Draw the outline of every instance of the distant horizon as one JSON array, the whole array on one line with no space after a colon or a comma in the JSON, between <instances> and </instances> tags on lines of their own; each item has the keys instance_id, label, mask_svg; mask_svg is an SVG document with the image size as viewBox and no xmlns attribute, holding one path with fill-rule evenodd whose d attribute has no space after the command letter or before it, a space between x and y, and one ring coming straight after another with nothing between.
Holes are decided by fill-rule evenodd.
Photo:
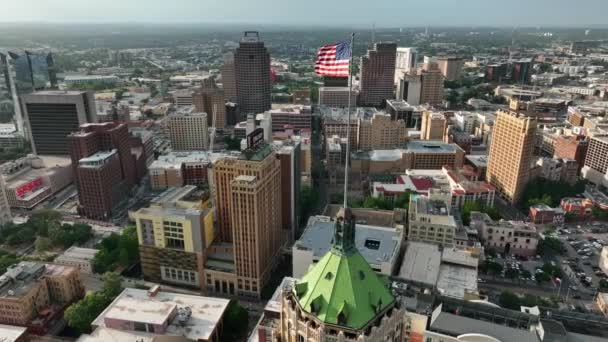
<instances>
[{"instance_id":1,"label":"distant horizon","mask_svg":"<svg viewBox=\"0 0 608 342\"><path fill-rule=\"evenodd\" d=\"M608 30L608 23L602 24L591 24L584 26L554 25L509 26L507 25L467 25L463 24L441 25L381 26L376 23L371 22L367 25L320 25L300 24L278 23L232 22L228 23L216 22L169 22L136 21L80 22L40 21L4 21L0 20L0 26L48 25L49 26L122 26L126 27L131 26L159 26L182 27L226 27L230 28L255 26L256 27L283 28L316 29L342 29L346 30L355 28L371 30L375 23L375 29L380 30L419 29L447 29L451 28L466 29L499 29L522 30L570 29L597 29Z\"/></svg>"},{"instance_id":2,"label":"distant horizon","mask_svg":"<svg viewBox=\"0 0 608 342\"><path fill-rule=\"evenodd\" d=\"M607 27L608 0L578 0L575 4L567 0L511 0L507 3L502 0L427 0L423 1L397 0L366 1L362 0L334 0L330 2L323 0L295 1L251 0L179 0L171 2L164 0L123 0L119 2L92 3L80 0L31 0L27 1L3 0L2 10L8 20L1 22L24 23L90 24L122 24L127 23L175 25L264 25L294 27L325 27L330 28L371 27L374 22L378 28L420 27L516 27L592 28Z\"/></svg>"}]
</instances>

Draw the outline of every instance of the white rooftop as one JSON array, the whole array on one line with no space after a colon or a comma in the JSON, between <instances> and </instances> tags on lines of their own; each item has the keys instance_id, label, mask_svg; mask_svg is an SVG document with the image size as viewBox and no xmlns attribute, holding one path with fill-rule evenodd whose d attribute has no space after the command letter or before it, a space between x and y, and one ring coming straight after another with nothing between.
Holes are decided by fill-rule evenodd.
<instances>
[{"instance_id":1,"label":"white rooftop","mask_svg":"<svg viewBox=\"0 0 608 342\"><path fill-rule=\"evenodd\" d=\"M190 307L192 314L186 325L182 326L177 322L177 318L170 322L165 335L170 336L182 336L191 340L208 340L222 318L230 301L225 299L182 294L161 291L150 297L147 290L127 288L91 323L95 327L105 328L105 318L150 323L163 322L166 314L172 308ZM132 342L135 336L141 336L140 333L133 332L125 338L113 340L119 342Z\"/></svg>"},{"instance_id":2,"label":"white rooftop","mask_svg":"<svg viewBox=\"0 0 608 342\"><path fill-rule=\"evenodd\" d=\"M439 270L441 262L441 252L437 245L418 242L409 242L405 254L404 259L399 272L399 277L405 280L411 280L432 286L436 285L439 275Z\"/></svg>"},{"instance_id":3,"label":"white rooftop","mask_svg":"<svg viewBox=\"0 0 608 342\"><path fill-rule=\"evenodd\" d=\"M23 327L15 326L0 324L0 342L13 342L22 337L25 335L27 328Z\"/></svg>"}]
</instances>

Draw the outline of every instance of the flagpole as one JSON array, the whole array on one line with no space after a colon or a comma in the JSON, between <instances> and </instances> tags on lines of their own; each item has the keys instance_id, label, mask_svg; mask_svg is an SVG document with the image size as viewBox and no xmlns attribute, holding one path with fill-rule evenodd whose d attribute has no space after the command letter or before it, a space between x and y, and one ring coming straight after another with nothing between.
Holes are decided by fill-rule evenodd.
<instances>
[{"instance_id":1,"label":"flagpole","mask_svg":"<svg viewBox=\"0 0 608 342\"><path fill-rule=\"evenodd\" d=\"M354 51L354 39L355 35L354 31L351 35L351 40L350 45L351 53L349 65L349 73L348 80L349 82L348 99L347 130L346 154L345 161L344 194L344 208L347 208L349 173L350 147L350 139L351 131L350 127L351 123L351 109L352 105L351 101L352 95L352 74Z\"/></svg>"}]
</instances>

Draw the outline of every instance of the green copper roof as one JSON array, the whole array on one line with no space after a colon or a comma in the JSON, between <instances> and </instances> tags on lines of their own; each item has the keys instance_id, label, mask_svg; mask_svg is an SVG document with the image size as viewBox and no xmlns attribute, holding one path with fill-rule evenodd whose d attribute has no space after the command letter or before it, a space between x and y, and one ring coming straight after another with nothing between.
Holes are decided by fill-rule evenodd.
<instances>
[{"instance_id":1,"label":"green copper roof","mask_svg":"<svg viewBox=\"0 0 608 342\"><path fill-rule=\"evenodd\" d=\"M334 248L323 257L294 287L294 292L301 306L306 312L311 313L324 322L354 329L362 328L382 311L394 302L394 298L384 282L371 268L367 262L356 249L345 253L339 251Z\"/></svg>"}]
</instances>

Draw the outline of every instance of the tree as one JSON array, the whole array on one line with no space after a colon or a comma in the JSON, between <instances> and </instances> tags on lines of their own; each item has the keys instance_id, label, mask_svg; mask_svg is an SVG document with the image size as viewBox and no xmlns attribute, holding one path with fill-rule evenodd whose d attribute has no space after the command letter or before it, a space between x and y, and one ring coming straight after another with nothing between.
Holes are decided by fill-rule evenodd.
<instances>
[{"instance_id":1,"label":"tree","mask_svg":"<svg viewBox=\"0 0 608 342\"><path fill-rule=\"evenodd\" d=\"M224 317L223 333L222 340L225 341L237 341L244 337L247 332L249 318L248 311L244 308L236 301L232 300L229 304Z\"/></svg>"},{"instance_id":2,"label":"tree","mask_svg":"<svg viewBox=\"0 0 608 342\"><path fill-rule=\"evenodd\" d=\"M543 272L541 273L536 273L535 277L536 281L536 282L540 284L544 282L548 282L551 280L551 276Z\"/></svg>"},{"instance_id":3,"label":"tree","mask_svg":"<svg viewBox=\"0 0 608 342\"><path fill-rule=\"evenodd\" d=\"M498 302L498 303L501 307L513 310L520 310L521 302L520 303L520 298L515 294L509 291L504 291L499 295Z\"/></svg>"},{"instance_id":4,"label":"tree","mask_svg":"<svg viewBox=\"0 0 608 342\"><path fill-rule=\"evenodd\" d=\"M112 271L119 267L127 267L139 260L139 247L136 228L134 227L126 227L119 236L119 234L113 233L103 239L98 246L99 250L94 257L92 263L94 272L103 274L108 271Z\"/></svg>"},{"instance_id":5,"label":"tree","mask_svg":"<svg viewBox=\"0 0 608 342\"><path fill-rule=\"evenodd\" d=\"M607 291L608 289L608 280L604 279L601 279L599 283L599 289L602 291Z\"/></svg>"},{"instance_id":6,"label":"tree","mask_svg":"<svg viewBox=\"0 0 608 342\"><path fill-rule=\"evenodd\" d=\"M40 236L39 235L36 239L35 244L35 248L38 253L42 253L48 251L50 247L51 243L50 239L46 237Z\"/></svg>"},{"instance_id":7,"label":"tree","mask_svg":"<svg viewBox=\"0 0 608 342\"><path fill-rule=\"evenodd\" d=\"M502 265L496 262L489 260L483 260L485 261L480 264L479 269L483 272L481 273L489 274L495 276L501 273L503 269Z\"/></svg>"},{"instance_id":8,"label":"tree","mask_svg":"<svg viewBox=\"0 0 608 342\"><path fill-rule=\"evenodd\" d=\"M564 254L566 251L566 249L561 241L557 238L549 236L547 236L539 242L537 246L537 253L541 255L554 254Z\"/></svg>"},{"instance_id":9,"label":"tree","mask_svg":"<svg viewBox=\"0 0 608 342\"><path fill-rule=\"evenodd\" d=\"M526 270L523 270L521 273L521 277L524 279L531 279L532 275L530 271Z\"/></svg>"},{"instance_id":10,"label":"tree","mask_svg":"<svg viewBox=\"0 0 608 342\"><path fill-rule=\"evenodd\" d=\"M505 277L512 280L516 279L520 276L520 272L516 269L512 268L508 268L505 272Z\"/></svg>"},{"instance_id":11,"label":"tree","mask_svg":"<svg viewBox=\"0 0 608 342\"><path fill-rule=\"evenodd\" d=\"M103 276L103 280L104 284L103 286L105 294L110 297L114 298L115 297L122 292L123 287L122 286L122 277L118 273L114 272L106 272Z\"/></svg>"},{"instance_id":12,"label":"tree","mask_svg":"<svg viewBox=\"0 0 608 342\"><path fill-rule=\"evenodd\" d=\"M493 207L489 207L484 204L478 201L470 201L464 203L461 213L461 217L464 225L470 225L470 216L471 212L480 212L488 214L493 220L497 220L501 218L501 217L497 209Z\"/></svg>"},{"instance_id":13,"label":"tree","mask_svg":"<svg viewBox=\"0 0 608 342\"><path fill-rule=\"evenodd\" d=\"M96 317L100 314L111 301L112 299L108 298L103 292L95 292L90 294L89 294L83 299L69 306L64 313L64 317L70 327L81 333L87 333L91 331L91 324Z\"/></svg>"}]
</instances>

